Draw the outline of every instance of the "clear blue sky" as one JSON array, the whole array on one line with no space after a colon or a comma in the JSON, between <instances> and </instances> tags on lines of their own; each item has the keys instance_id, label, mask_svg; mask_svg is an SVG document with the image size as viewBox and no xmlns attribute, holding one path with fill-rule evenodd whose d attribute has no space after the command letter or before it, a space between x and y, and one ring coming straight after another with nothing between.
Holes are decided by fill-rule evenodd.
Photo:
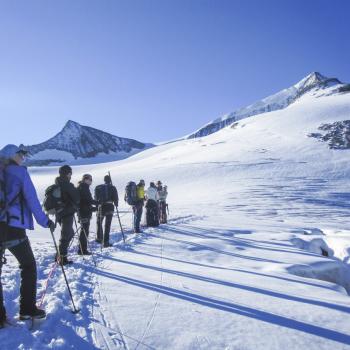
<instances>
[{"instance_id":1,"label":"clear blue sky","mask_svg":"<svg viewBox=\"0 0 350 350\"><path fill-rule=\"evenodd\" d=\"M59 131L68 119L122 136L150 142L164 141L188 134L211 120L293 84L312 71L319 71L327 76L333 76L350 83L350 0L176 0L142 1L124 0L58 0L54 1L0 0L0 92L1 146L8 142L30 144L45 141Z\"/></svg>"}]
</instances>

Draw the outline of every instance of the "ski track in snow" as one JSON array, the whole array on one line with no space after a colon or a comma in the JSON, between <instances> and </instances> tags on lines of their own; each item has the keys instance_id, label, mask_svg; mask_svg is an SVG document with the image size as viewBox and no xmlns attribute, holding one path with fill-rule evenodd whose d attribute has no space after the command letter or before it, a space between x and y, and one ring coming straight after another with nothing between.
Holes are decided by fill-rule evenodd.
<instances>
[{"instance_id":1,"label":"ski track in snow","mask_svg":"<svg viewBox=\"0 0 350 350\"><path fill-rule=\"evenodd\" d=\"M159 292L156 297L156 299L154 307L152 312L151 317L140 339L135 348L135 350L136 350L143 341L147 333L150 328L156 313L157 308L160 300L161 295ZM163 286L163 241L162 237L160 237L161 241L160 248L160 285Z\"/></svg>"},{"instance_id":2,"label":"ski track in snow","mask_svg":"<svg viewBox=\"0 0 350 350\"><path fill-rule=\"evenodd\" d=\"M109 312L107 308L102 306L94 309L94 314L96 318L100 320L103 324L94 324L94 334L95 342L100 349L108 349L106 350L121 348L129 350L127 343L123 334L123 332L115 315ZM104 302L107 306L108 301L104 294L99 283L96 283L94 288L98 290L94 294L94 300L100 302ZM114 327L112 330L110 323L113 323Z\"/></svg>"},{"instance_id":3,"label":"ski track in snow","mask_svg":"<svg viewBox=\"0 0 350 350\"><path fill-rule=\"evenodd\" d=\"M112 312L108 307L108 299L105 292L96 278L94 278L95 283L94 298L97 304L93 310L93 314L97 322L94 322L93 326L94 340L99 349L105 349L109 350L114 349L122 349L129 350L128 344L116 315L117 312ZM99 269L108 269L108 266L101 260ZM134 237L127 237L125 242L127 243L131 241ZM109 255L108 251L105 255ZM114 328L110 328L112 324ZM118 244L113 245L118 247Z\"/></svg>"}]
</instances>

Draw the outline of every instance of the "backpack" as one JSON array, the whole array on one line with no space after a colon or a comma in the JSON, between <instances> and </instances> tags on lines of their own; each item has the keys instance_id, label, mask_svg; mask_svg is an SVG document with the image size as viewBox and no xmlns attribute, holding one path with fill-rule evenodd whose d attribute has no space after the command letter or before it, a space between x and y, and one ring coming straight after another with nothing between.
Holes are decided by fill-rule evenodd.
<instances>
[{"instance_id":1,"label":"backpack","mask_svg":"<svg viewBox=\"0 0 350 350\"><path fill-rule=\"evenodd\" d=\"M9 219L9 209L19 198L21 210L21 220L23 224L24 222L24 212L23 203L24 199L22 190L9 202L7 201L6 190L6 173L5 175L6 168L8 161L0 158L0 222L7 222Z\"/></svg>"},{"instance_id":2,"label":"backpack","mask_svg":"<svg viewBox=\"0 0 350 350\"><path fill-rule=\"evenodd\" d=\"M103 185L98 185L95 189L95 198L98 202L99 204L103 204L111 200L111 196L110 185L102 184Z\"/></svg>"},{"instance_id":3,"label":"backpack","mask_svg":"<svg viewBox=\"0 0 350 350\"><path fill-rule=\"evenodd\" d=\"M125 192L125 201L130 205L134 205L138 202L137 189L136 183L132 181L131 181L126 185Z\"/></svg>"},{"instance_id":4,"label":"backpack","mask_svg":"<svg viewBox=\"0 0 350 350\"><path fill-rule=\"evenodd\" d=\"M62 194L60 186L56 184L49 186L45 191L45 197L43 202L43 206L47 214L52 215L56 215L60 213L64 208L64 204L62 200Z\"/></svg>"},{"instance_id":5,"label":"backpack","mask_svg":"<svg viewBox=\"0 0 350 350\"><path fill-rule=\"evenodd\" d=\"M1 160L0 161L0 221L5 221L6 217L6 193L5 174L5 167L6 167L5 163Z\"/></svg>"}]
</instances>

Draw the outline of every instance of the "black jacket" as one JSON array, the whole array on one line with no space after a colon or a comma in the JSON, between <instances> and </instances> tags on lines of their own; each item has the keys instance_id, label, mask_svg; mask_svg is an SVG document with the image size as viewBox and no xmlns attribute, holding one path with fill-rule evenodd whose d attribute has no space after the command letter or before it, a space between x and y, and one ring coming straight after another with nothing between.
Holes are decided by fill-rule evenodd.
<instances>
[{"instance_id":1,"label":"black jacket","mask_svg":"<svg viewBox=\"0 0 350 350\"><path fill-rule=\"evenodd\" d=\"M95 188L95 200L98 200L98 195L99 191L106 191L107 194L108 192L108 197L105 202L98 202L100 210L100 214L104 216L105 215L114 211L115 207L118 207L119 197L118 198L118 193L116 187L111 184L102 184L104 185L100 185Z\"/></svg>"},{"instance_id":2,"label":"black jacket","mask_svg":"<svg viewBox=\"0 0 350 350\"><path fill-rule=\"evenodd\" d=\"M78 189L80 196L79 213L80 217L84 218L88 218L90 219L94 210L94 206L97 205L97 201L95 201L92 197L90 190L90 186L87 184L83 182L82 182L78 184Z\"/></svg>"},{"instance_id":3,"label":"black jacket","mask_svg":"<svg viewBox=\"0 0 350 350\"><path fill-rule=\"evenodd\" d=\"M70 215L74 215L75 212L77 212L79 205L80 199L79 192L74 186L68 179L69 178L58 176L60 177L57 177L55 182L60 186L61 190L62 202L63 200L64 206L63 210L60 214L60 218L62 218Z\"/></svg>"}]
</instances>

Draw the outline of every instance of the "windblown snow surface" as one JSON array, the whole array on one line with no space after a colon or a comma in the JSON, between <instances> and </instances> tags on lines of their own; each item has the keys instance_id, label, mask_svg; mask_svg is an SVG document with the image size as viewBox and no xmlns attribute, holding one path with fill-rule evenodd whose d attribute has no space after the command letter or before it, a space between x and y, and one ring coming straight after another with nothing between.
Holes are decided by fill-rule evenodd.
<instances>
[{"instance_id":1,"label":"windblown snow surface","mask_svg":"<svg viewBox=\"0 0 350 350\"><path fill-rule=\"evenodd\" d=\"M4 292L9 316L16 326L0 330L0 349L239 349L350 349L350 282L349 179L350 175L349 152L330 150L327 144L307 136L324 123L346 120L350 118L350 94L323 96L310 92L285 109L252 117L204 138L180 141L150 149L126 160L105 164L74 167L74 183L87 171L93 175L96 186L109 169L122 198L126 181L144 178L147 182L160 179L169 186L170 222L157 228L145 228L140 235L131 234L131 210L121 201L121 219L127 235L127 243L123 245L117 219L113 220L112 235L113 247L101 251L94 241L96 225L92 223L91 244L97 264L95 268L91 257L83 259L75 254L77 243L73 243L71 255L75 262L67 271L75 302L82 311L76 315L71 314L71 305L61 272L57 269L50 280L44 305L48 313L47 319L30 331L27 325L17 320L19 275L16 261L7 252L8 262L3 271ZM53 263L54 248L48 231L38 228L29 234L37 260L39 280L38 301ZM53 182L58 168L31 168L31 173L41 196L46 186Z\"/></svg>"}]
</instances>

